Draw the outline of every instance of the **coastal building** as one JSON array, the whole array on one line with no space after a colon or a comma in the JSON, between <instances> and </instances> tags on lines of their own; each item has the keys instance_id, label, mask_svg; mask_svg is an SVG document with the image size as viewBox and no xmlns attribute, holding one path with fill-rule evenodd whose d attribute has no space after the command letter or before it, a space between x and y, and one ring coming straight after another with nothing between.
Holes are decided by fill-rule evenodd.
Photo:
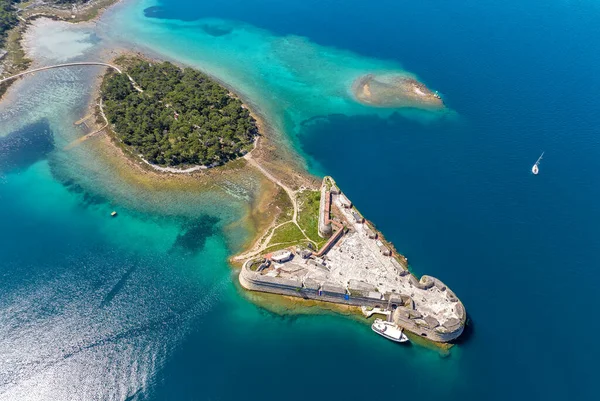
<instances>
[{"instance_id":1,"label":"coastal building","mask_svg":"<svg viewBox=\"0 0 600 401\"><path fill-rule=\"evenodd\" d=\"M393 258L391 260L392 265L399 275L403 276L410 273L408 271L397 259Z\"/></svg>"},{"instance_id":2,"label":"coastal building","mask_svg":"<svg viewBox=\"0 0 600 401\"><path fill-rule=\"evenodd\" d=\"M356 211L352 211L351 213L353 217L355 222L358 223L362 223L364 222L364 218L358 213Z\"/></svg>"},{"instance_id":3,"label":"coastal building","mask_svg":"<svg viewBox=\"0 0 600 401\"><path fill-rule=\"evenodd\" d=\"M351 295L355 296L364 297L368 297L370 293L374 293L378 291L375 285L367 282L355 279L350 279L348 282L348 291Z\"/></svg>"},{"instance_id":4,"label":"coastal building","mask_svg":"<svg viewBox=\"0 0 600 401\"><path fill-rule=\"evenodd\" d=\"M352 204L348 198L342 193L341 192L338 198L340 203L343 207L348 209L352 207Z\"/></svg>"},{"instance_id":5,"label":"coastal building","mask_svg":"<svg viewBox=\"0 0 600 401\"><path fill-rule=\"evenodd\" d=\"M288 250L281 250L272 254L271 259L274 262L278 263L282 263L292 259L292 252Z\"/></svg>"},{"instance_id":6,"label":"coastal building","mask_svg":"<svg viewBox=\"0 0 600 401\"><path fill-rule=\"evenodd\" d=\"M341 297L347 296L346 289L341 285L329 282L325 282L321 287L320 291L321 295L327 296L327 295L335 297L343 296Z\"/></svg>"},{"instance_id":7,"label":"coastal building","mask_svg":"<svg viewBox=\"0 0 600 401\"><path fill-rule=\"evenodd\" d=\"M271 263L270 260L266 259L264 259L257 265L259 266L255 269L260 272L261 271L269 267Z\"/></svg>"},{"instance_id":8,"label":"coastal building","mask_svg":"<svg viewBox=\"0 0 600 401\"><path fill-rule=\"evenodd\" d=\"M303 287L307 290L315 292L315 293L318 292L321 287L321 282L320 284L317 280L310 278L305 278L303 282Z\"/></svg>"},{"instance_id":9,"label":"coastal building","mask_svg":"<svg viewBox=\"0 0 600 401\"><path fill-rule=\"evenodd\" d=\"M379 240L377 240L376 243L381 253L386 256L391 256L391 250L384 244Z\"/></svg>"},{"instance_id":10,"label":"coastal building","mask_svg":"<svg viewBox=\"0 0 600 401\"><path fill-rule=\"evenodd\" d=\"M311 257L313 253L310 249L300 249L298 252L298 253L303 259L307 259Z\"/></svg>"},{"instance_id":11,"label":"coastal building","mask_svg":"<svg viewBox=\"0 0 600 401\"><path fill-rule=\"evenodd\" d=\"M364 231L366 236L371 239L377 239L377 233L367 226L366 226Z\"/></svg>"}]
</instances>

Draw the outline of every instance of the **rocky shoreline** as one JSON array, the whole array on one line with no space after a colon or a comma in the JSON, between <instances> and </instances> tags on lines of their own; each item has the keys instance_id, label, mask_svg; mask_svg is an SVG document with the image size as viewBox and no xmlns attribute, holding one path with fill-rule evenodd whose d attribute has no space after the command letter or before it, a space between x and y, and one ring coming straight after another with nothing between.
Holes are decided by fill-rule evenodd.
<instances>
[{"instance_id":1,"label":"rocky shoreline","mask_svg":"<svg viewBox=\"0 0 600 401\"><path fill-rule=\"evenodd\" d=\"M373 74L366 74L356 79L352 86L352 92L356 100L366 105L378 107L398 108L409 107L432 109L440 109L444 107L443 101L437 92L432 91L424 84L413 77L400 74L377 75Z\"/></svg>"}]
</instances>

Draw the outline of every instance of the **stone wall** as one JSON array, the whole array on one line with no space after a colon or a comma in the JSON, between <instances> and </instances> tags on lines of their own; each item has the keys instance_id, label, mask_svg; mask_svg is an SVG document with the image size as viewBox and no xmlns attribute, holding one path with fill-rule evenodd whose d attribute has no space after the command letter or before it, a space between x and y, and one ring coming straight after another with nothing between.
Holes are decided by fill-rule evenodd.
<instances>
[{"instance_id":1,"label":"stone wall","mask_svg":"<svg viewBox=\"0 0 600 401\"><path fill-rule=\"evenodd\" d=\"M239 276L240 283L245 289L256 291L266 292L315 300L356 306L387 307L387 300L371 299L363 297L351 296L346 297L345 290L342 294L334 291L327 291L305 287L302 283L297 282L296 285L287 285L278 283L271 281L267 282L263 281L261 275L249 274L243 268Z\"/></svg>"},{"instance_id":2,"label":"stone wall","mask_svg":"<svg viewBox=\"0 0 600 401\"><path fill-rule=\"evenodd\" d=\"M343 227L339 226L336 232L335 233L327 242L316 254L317 258L323 255L329 251L329 250L339 239L344 234Z\"/></svg>"},{"instance_id":3,"label":"stone wall","mask_svg":"<svg viewBox=\"0 0 600 401\"><path fill-rule=\"evenodd\" d=\"M321 187L321 192L319 212L318 221L318 231L319 235L323 238L327 238L331 236L332 232L332 226L330 220L331 194L327 189L325 183Z\"/></svg>"},{"instance_id":4,"label":"stone wall","mask_svg":"<svg viewBox=\"0 0 600 401\"><path fill-rule=\"evenodd\" d=\"M370 307L391 308L393 303L396 307L392 315L393 321L401 327L422 337L439 342L446 342L454 340L462 333L466 319L466 313L463 305L456 297L441 281L429 276L423 276L420 281L414 278L415 286L430 288L434 286L443 291L447 291L447 297L455 306L459 319L450 319L442 325L434 318L429 316L423 317L419 311L415 310L415 304L408 295L391 293L382 294L372 291L368 288L354 288L349 295L345 288L336 283L324 283L320 284L314 280L310 279L305 283L298 281L277 277L265 276L250 269L251 259L244 263L239 275L240 284L248 290L259 291L341 304Z\"/></svg>"}]
</instances>

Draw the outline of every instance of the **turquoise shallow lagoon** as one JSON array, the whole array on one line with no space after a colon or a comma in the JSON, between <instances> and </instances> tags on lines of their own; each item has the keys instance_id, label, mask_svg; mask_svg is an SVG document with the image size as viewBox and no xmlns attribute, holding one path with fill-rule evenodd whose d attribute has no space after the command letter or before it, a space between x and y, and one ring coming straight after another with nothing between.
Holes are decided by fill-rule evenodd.
<instances>
[{"instance_id":1,"label":"turquoise shallow lagoon","mask_svg":"<svg viewBox=\"0 0 600 401\"><path fill-rule=\"evenodd\" d=\"M385 117L395 112L409 118L426 122L458 118L451 109L429 112L413 109L385 110L364 106L355 101L351 93L352 82L366 73L416 75L405 70L397 60L371 58L346 49L319 45L308 37L292 34L283 35L238 19L218 18L218 14L208 13L196 19L189 20L162 18L163 14L179 7L187 13L197 5L186 3L156 3L150 0L117 6L105 20L111 25L106 34L113 40L126 42L173 59L202 69L231 86L250 101L258 111L264 114L268 121L277 131L286 133L282 141L298 149L298 136L302 129L302 124L313 117L339 113L350 115L380 115ZM272 6L258 3L257 8ZM219 11L229 7L224 3ZM242 6L238 2L233 7Z\"/></svg>"},{"instance_id":2,"label":"turquoise shallow lagoon","mask_svg":"<svg viewBox=\"0 0 600 401\"><path fill-rule=\"evenodd\" d=\"M82 133L71 125L84 114L96 68L41 73L20 82L0 110L0 400L101 400L367 399L380 397L464 400L596 399L592 382L598 355L595 315L600 216L598 179L600 62L600 9L594 1L548 3L468 1L459 4L435 0L411 3L384 0L373 4L356 1L255 1L130 0L111 8L97 23L66 28L50 23L31 30L38 63L109 57L110 47L128 47L201 68L230 85L266 117L284 146L314 174L332 174L355 203L409 259L415 272L439 277L459 295L471 317L470 331L447 357L419 346L399 347L374 336L367 325L335 315L279 316L250 303L235 285L236 278L226 261L250 236L239 223L256 191L256 182L232 183L203 192L146 190L123 181L88 144L67 151L63 148ZM442 93L448 109L438 112L409 109L377 109L353 101L349 88L355 77L371 72L408 72ZM531 176L530 167L543 149L546 153L538 176ZM120 211L117 219L107 218L112 209Z\"/></svg>"}]
</instances>

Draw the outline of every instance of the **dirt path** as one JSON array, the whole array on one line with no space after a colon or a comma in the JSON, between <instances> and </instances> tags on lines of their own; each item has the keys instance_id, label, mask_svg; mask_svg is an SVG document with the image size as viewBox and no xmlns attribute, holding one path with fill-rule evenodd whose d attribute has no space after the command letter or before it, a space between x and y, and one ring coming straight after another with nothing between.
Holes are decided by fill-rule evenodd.
<instances>
[{"instance_id":1,"label":"dirt path","mask_svg":"<svg viewBox=\"0 0 600 401\"><path fill-rule=\"evenodd\" d=\"M85 135L73 141L63 148L65 150L69 150L77 146L87 140L100 133L105 130L108 126L107 122L105 125L91 133Z\"/></svg>"},{"instance_id":2,"label":"dirt path","mask_svg":"<svg viewBox=\"0 0 600 401\"><path fill-rule=\"evenodd\" d=\"M251 152L243 156L249 163L260 171L271 181L282 188L288 194L293 206L293 214L292 219L270 227L266 230L265 234L258 239L252 249L244 253L233 258L233 260L238 261L253 257L260 253L269 247L275 246L280 244L269 244L276 230L280 227L291 222L296 225L307 241L311 242L312 244L317 245L314 241L309 238L305 232L300 226L297 221L299 210L297 199L297 193L274 176L257 161L252 156L252 152ZM254 147L256 148L258 144L258 138Z\"/></svg>"},{"instance_id":3,"label":"dirt path","mask_svg":"<svg viewBox=\"0 0 600 401\"><path fill-rule=\"evenodd\" d=\"M252 249L242 254L236 256L232 259L236 261L241 261L252 257L262 252L266 249L272 238L275 232L275 230L282 226L291 222L291 220L289 220L274 226L269 227L265 232L256 242ZM276 243L272 245L277 245Z\"/></svg>"},{"instance_id":4,"label":"dirt path","mask_svg":"<svg viewBox=\"0 0 600 401\"><path fill-rule=\"evenodd\" d=\"M294 209L292 220L296 225L297 223L298 207L296 201L296 192L284 184L270 173L253 158L250 152L243 157L252 165L258 169L271 181L285 190L292 202Z\"/></svg>"}]
</instances>

